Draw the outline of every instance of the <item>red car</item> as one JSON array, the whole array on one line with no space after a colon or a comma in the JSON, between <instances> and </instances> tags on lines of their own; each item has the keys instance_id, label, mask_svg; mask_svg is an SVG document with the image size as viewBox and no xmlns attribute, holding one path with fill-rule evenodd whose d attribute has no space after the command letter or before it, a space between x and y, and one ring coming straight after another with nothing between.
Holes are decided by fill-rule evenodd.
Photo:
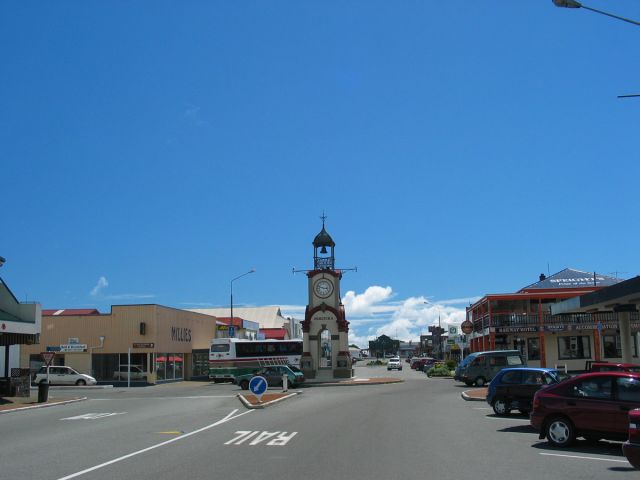
<instances>
[{"instance_id":1,"label":"red car","mask_svg":"<svg viewBox=\"0 0 640 480\"><path fill-rule=\"evenodd\" d=\"M640 372L640 365L627 363L596 362L592 362L589 368L589 372L598 372L617 371Z\"/></svg>"},{"instance_id":2,"label":"red car","mask_svg":"<svg viewBox=\"0 0 640 480\"><path fill-rule=\"evenodd\" d=\"M554 446L565 447L573 443L577 436L593 441L601 439L624 440L627 436L629 411L640 407L640 374L629 372L598 372L582 374L555 385L539 390L534 397L530 423L539 433L539 439L546 438Z\"/></svg>"},{"instance_id":3,"label":"red car","mask_svg":"<svg viewBox=\"0 0 640 480\"><path fill-rule=\"evenodd\" d=\"M624 443L622 448L625 456L631 465L640 470L640 409L636 409L629 412L629 421L628 440Z\"/></svg>"}]
</instances>

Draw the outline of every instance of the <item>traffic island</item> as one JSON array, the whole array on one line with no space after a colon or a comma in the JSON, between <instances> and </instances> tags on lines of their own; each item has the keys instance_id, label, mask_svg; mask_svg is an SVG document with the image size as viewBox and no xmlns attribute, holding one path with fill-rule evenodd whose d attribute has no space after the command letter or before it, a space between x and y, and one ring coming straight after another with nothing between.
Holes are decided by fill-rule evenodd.
<instances>
[{"instance_id":1,"label":"traffic island","mask_svg":"<svg viewBox=\"0 0 640 480\"><path fill-rule=\"evenodd\" d=\"M263 394L260 401L258 399L254 394L238 394L238 397L245 406L250 409L262 409L275 404L286 399L300 394L302 392L284 392L280 393L267 393Z\"/></svg>"},{"instance_id":2,"label":"traffic island","mask_svg":"<svg viewBox=\"0 0 640 480\"><path fill-rule=\"evenodd\" d=\"M87 399L87 397L65 398L55 398L50 397L44 402L38 402L36 398L6 397L0 399L0 414L3 414L17 411L21 411L67 404L82 401Z\"/></svg>"},{"instance_id":3,"label":"traffic island","mask_svg":"<svg viewBox=\"0 0 640 480\"><path fill-rule=\"evenodd\" d=\"M462 398L467 401L486 401L487 391L487 386L482 388L478 388L464 391L461 394Z\"/></svg>"}]
</instances>

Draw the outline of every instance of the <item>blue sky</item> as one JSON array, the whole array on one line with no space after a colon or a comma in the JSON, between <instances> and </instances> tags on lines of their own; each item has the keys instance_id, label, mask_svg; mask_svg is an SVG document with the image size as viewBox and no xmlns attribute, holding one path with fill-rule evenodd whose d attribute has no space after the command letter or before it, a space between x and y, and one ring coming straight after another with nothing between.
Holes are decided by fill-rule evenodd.
<instances>
[{"instance_id":1,"label":"blue sky","mask_svg":"<svg viewBox=\"0 0 640 480\"><path fill-rule=\"evenodd\" d=\"M293 313L306 303L306 277L290 270L312 266L312 239L322 226L319 217L325 210L340 267L359 267L344 277L342 287L354 339L360 341L382 332L413 339L439 315L456 321L468 301L484 293L514 291L537 280L537 275L569 267L629 277L639 273L637 208L639 99L617 99L618 94L640 93L639 28L588 11L556 8L550 0L461 2L402 1L248 2L197 1L153 2L1 2L0 9L0 158L4 204L0 254L8 259L0 273L20 300L39 300L45 308L96 307L107 312L111 304L154 303L178 307L228 305L230 279L254 267L257 272L234 283L234 302L244 305L284 304ZM593 0L586 5L640 20L638 2Z\"/></svg>"}]
</instances>

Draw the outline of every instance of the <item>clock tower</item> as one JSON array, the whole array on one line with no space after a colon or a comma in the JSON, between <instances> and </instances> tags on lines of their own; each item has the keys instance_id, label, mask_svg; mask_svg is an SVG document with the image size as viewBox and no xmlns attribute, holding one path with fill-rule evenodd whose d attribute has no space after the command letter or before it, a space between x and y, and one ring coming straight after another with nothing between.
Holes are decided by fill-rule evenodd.
<instances>
[{"instance_id":1,"label":"clock tower","mask_svg":"<svg viewBox=\"0 0 640 480\"><path fill-rule=\"evenodd\" d=\"M352 366L348 346L348 322L346 321L344 307L341 302L340 287L342 272L335 269L334 242L326 230L324 223L326 217L322 216L322 229L313 241L314 253L314 270L307 271L309 299L305 314L305 319L302 323L303 333L303 352L301 360L301 368L306 378L322 380L352 377Z\"/></svg>"}]
</instances>

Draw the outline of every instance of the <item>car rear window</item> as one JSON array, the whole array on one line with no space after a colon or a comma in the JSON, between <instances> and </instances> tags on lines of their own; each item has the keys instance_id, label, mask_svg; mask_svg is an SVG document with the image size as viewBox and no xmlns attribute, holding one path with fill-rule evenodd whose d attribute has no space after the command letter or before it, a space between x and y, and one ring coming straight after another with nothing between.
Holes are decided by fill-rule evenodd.
<instances>
[{"instance_id":1,"label":"car rear window","mask_svg":"<svg viewBox=\"0 0 640 480\"><path fill-rule=\"evenodd\" d=\"M517 355L513 355L511 356L507 356L507 364L511 366L520 365L524 364L523 363L521 357Z\"/></svg>"}]
</instances>

